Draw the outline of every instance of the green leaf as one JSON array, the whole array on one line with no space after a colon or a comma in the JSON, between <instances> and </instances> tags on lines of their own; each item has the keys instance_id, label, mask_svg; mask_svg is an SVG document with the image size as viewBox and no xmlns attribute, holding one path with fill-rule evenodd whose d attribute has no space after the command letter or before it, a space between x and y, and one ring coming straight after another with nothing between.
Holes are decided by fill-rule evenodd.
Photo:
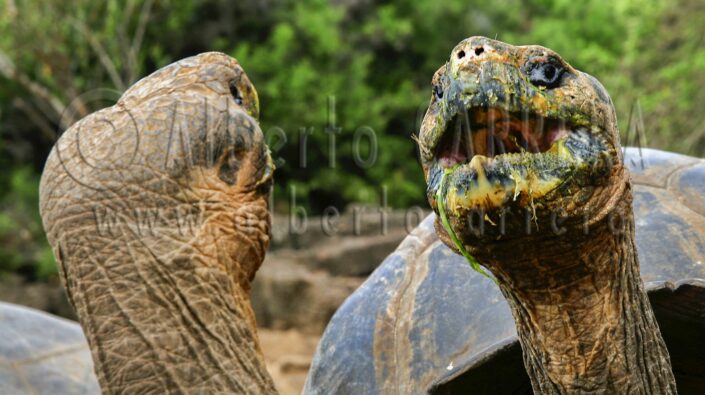
<instances>
[{"instance_id":1,"label":"green leaf","mask_svg":"<svg viewBox=\"0 0 705 395\"><path fill-rule=\"evenodd\" d=\"M466 259L472 269L497 283L496 279L495 279L482 269L478 261L471 255L467 251L464 245L457 236L450 224L446 213L444 200L446 185L445 181L447 175L454 169L446 169L442 174L439 187L436 193L436 200L443 227L451 238L453 242L461 253Z\"/></svg>"}]
</instances>

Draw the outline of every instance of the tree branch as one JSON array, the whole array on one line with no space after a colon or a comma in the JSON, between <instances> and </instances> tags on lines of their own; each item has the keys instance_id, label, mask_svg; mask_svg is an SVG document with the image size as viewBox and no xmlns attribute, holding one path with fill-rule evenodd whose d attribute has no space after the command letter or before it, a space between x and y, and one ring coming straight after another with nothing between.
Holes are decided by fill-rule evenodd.
<instances>
[{"instance_id":1,"label":"tree branch","mask_svg":"<svg viewBox=\"0 0 705 395\"><path fill-rule=\"evenodd\" d=\"M20 98L15 98L13 101L13 105L25 114L28 120L42 131L42 136L48 141L55 142L58 136L57 130L52 126L45 116L43 116L40 112L24 99Z\"/></svg>"},{"instance_id":2,"label":"tree branch","mask_svg":"<svg viewBox=\"0 0 705 395\"><path fill-rule=\"evenodd\" d=\"M61 100L44 87L33 81L30 77L18 70L13 62L5 53L0 50L0 74L9 80L15 81L37 98L41 99L47 103L49 107L54 113L56 119L59 119L64 111L65 105ZM50 119L53 118L49 115L46 116ZM72 122L76 120L69 120Z\"/></svg>"},{"instance_id":3,"label":"tree branch","mask_svg":"<svg viewBox=\"0 0 705 395\"><path fill-rule=\"evenodd\" d=\"M74 27L80 31L86 38L89 44L99 58L99 60L107 72L116 88L121 91L124 91L126 87L124 82L117 69L102 45L91 31L87 27L87 26L80 21L72 17L71 21Z\"/></svg>"},{"instance_id":4,"label":"tree branch","mask_svg":"<svg viewBox=\"0 0 705 395\"><path fill-rule=\"evenodd\" d=\"M141 10L137 28L131 46L128 57L128 74L129 76L128 81L131 85L136 78L138 66L137 57L141 48L148 21L149 21L152 8L154 1L152 0L146 0Z\"/></svg>"}]
</instances>

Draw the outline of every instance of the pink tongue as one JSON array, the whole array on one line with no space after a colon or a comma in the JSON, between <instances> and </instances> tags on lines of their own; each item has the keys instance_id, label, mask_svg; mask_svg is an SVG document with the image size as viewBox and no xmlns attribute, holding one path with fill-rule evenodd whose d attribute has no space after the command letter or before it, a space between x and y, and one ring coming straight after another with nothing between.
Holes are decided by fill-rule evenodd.
<instances>
[{"instance_id":1,"label":"pink tongue","mask_svg":"<svg viewBox=\"0 0 705 395\"><path fill-rule=\"evenodd\" d=\"M459 149L455 149L454 150L452 146L445 149L440 153L439 158L439 163L442 167L446 168L450 168L459 163L465 163L467 156Z\"/></svg>"},{"instance_id":2,"label":"pink tongue","mask_svg":"<svg viewBox=\"0 0 705 395\"><path fill-rule=\"evenodd\" d=\"M556 127L548 131L546 137L547 147L549 147L556 141L562 138L567 136L570 132L570 129Z\"/></svg>"}]
</instances>

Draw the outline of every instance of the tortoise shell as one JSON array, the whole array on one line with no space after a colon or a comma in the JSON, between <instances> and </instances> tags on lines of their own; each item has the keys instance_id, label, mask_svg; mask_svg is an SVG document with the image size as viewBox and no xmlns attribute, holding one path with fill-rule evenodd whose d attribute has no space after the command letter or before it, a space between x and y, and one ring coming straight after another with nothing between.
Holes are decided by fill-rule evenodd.
<instances>
[{"instance_id":1,"label":"tortoise shell","mask_svg":"<svg viewBox=\"0 0 705 395\"><path fill-rule=\"evenodd\" d=\"M33 309L0 302L0 394L100 394L100 389L94 372L90 351L82 331L77 323L56 317Z\"/></svg>"},{"instance_id":2,"label":"tortoise shell","mask_svg":"<svg viewBox=\"0 0 705 395\"><path fill-rule=\"evenodd\" d=\"M454 253L437 238L433 225L435 218L431 213L345 302L334 315L320 342L303 392L313 394L437 393L510 394L532 394L530 381L526 374L511 312L499 290L492 281L472 270L463 257ZM625 161L632 174L637 247L643 279L671 357L680 394L701 393L705 385L705 290L705 160L656 150L630 148L625 151Z\"/></svg>"}]
</instances>

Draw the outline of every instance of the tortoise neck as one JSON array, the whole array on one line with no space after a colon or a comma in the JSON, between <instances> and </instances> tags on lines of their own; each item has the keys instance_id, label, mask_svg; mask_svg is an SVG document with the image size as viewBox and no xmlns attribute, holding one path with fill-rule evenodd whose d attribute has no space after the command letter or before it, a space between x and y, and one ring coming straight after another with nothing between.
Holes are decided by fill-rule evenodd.
<instances>
[{"instance_id":1,"label":"tortoise neck","mask_svg":"<svg viewBox=\"0 0 705 395\"><path fill-rule=\"evenodd\" d=\"M216 233L211 236L199 235L193 245L179 241L176 233L158 240L146 236L138 241L129 233L88 236L79 231L61 238L57 244L62 265L62 275L70 299L77 313L89 343L98 379L104 393L275 393L274 385L267 372L258 343L255 321L249 298L249 282L262 260L252 259L251 242L235 247L218 244L224 237ZM91 229L83 224L62 224L69 229ZM202 229L213 228L212 224L205 224Z\"/></svg>"},{"instance_id":2,"label":"tortoise neck","mask_svg":"<svg viewBox=\"0 0 705 395\"><path fill-rule=\"evenodd\" d=\"M517 247L495 252L489 259L497 260L490 267L499 280L501 289L512 310L524 356L524 363L536 394L585 394L604 393L627 394L675 394L676 390L667 349L661 335L640 277L634 234L634 225L630 195L628 190L615 211L590 227L558 236L565 240L528 240ZM520 255L513 252L524 251Z\"/></svg>"}]
</instances>

